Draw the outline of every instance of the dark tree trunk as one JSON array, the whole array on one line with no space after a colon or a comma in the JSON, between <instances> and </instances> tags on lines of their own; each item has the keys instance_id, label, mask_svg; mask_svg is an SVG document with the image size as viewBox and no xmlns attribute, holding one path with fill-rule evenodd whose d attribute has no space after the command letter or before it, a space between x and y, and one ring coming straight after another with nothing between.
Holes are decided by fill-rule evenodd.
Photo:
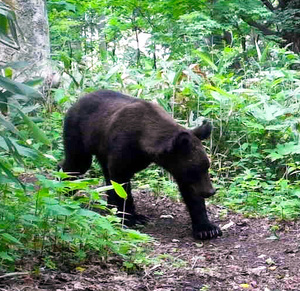
<instances>
[{"instance_id":1,"label":"dark tree trunk","mask_svg":"<svg viewBox=\"0 0 300 291\"><path fill-rule=\"evenodd\" d=\"M157 69L157 65L156 50L156 46L154 43L153 54L153 68L156 69Z\"/></svg>"},{"instance_id":2,"label":"dark tree trunk","mask_svg":"<svg viewBox=\"0 0 300 291\"><path fill-rule=\"evenodd\" d=\"M287 41L283 44L286 45L292 44L290 46L290 49L294 52L299 54L300 52L300 33L294 33L288 32L290 33L286 33L286 34L283 38Z\"/></svg>"}]
</instances>

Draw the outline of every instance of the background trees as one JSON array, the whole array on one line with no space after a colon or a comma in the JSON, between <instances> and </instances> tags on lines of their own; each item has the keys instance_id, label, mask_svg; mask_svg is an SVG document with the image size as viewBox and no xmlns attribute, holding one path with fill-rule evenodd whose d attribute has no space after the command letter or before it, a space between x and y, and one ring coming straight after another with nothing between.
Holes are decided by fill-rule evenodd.
<instances>
[{"instance_id":1,"label":"background trees","mask_svg":"<svg viewBox=\"0 0 300 291\"><path fill-rule=\"evenodd\" d=\"M88 5L82 1L72 5L68 2L54 1L48 2L49 7L54 13L55 17L61 15L69 17L61 19L67 27L65 33L71 30L74 34L77 26L77 37L85 37L80 39L85 43L85 49L98 50L97 45L93 46L92 36L98 33L105 37L107 51L114 57L120 39L130 35L135 43L136 63L140 62L139 32L147 33L150 37L146 47L155 64L156 52L158 47L164 48L172 58L177 58L190 53L191 49L214 45L230 45L234 47L242 46L244 50L252 50L254 42L259 42L258 47L265 42L274 41L283 46L289 45L290 49L295 52L299 52L299 1L279 1L276 6L274 1L241 1L237 0L227 1L220 0L214 1L140 1L128 0L125 5L118 1L91 1ZM52 27L53 39L55 44L55 34L59 31L63 34L62 30L56 30L56 26ZM83 26L79 20L88 19ZM105 23L104 30L100 23ZM72 21L79 21L77 25Z\"/></svg>"}]
</instances>

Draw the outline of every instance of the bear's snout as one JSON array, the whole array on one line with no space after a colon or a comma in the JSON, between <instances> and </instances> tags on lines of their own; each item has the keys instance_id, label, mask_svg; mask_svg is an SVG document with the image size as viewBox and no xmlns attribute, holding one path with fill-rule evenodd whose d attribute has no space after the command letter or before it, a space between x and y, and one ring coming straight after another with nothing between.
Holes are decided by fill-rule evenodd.
<instances>
[{"instance_id":1,"label":"bear's snout","mask_svg":"<svg viewBox=\"0 0 300 291\"><path fill-rule=\"evenodd\" d=\"M212 196L216 193L216 189L212 187L212 188L204 193L203 194L204 198L208 198Z\"/></svg>"}]
</instances>

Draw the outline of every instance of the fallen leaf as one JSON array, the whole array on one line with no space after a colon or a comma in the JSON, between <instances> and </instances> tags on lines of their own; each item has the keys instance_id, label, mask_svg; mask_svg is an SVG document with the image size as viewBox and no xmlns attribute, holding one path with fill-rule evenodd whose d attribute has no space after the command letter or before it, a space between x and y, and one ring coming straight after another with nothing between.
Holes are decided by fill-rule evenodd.
<instances>
[{"instance_id":1,"label":"fallen leaf","mask_svg":"<svg viewBox=\"0 0 300 291\"><path fill-rule=\"evenodd\" d=\"M226 224L221 227L222 230L225 230L229 228L235 224L233 223L235 222L231 221L230 222Z\"/></svg>"},{"instance_id":2,"label":"fallen leaf","mask_svg":"<svg viewBox=\"0 0 300 291\"><path fill-rule=\"evenodd\" d=\"M81 267L76 267L76 270L82 273L83 272L85 271L85 268Z\"/></svg>"},{"instance_id":3,"label":"fallen leaf","mask_svg":"<svg viewBox=\"0 0 300 291\"><path fill-rule=\"evenodd\" d=\"M194 245L198 248L202 248L204 245L204 243L202 242L200 243L195 243Z\"/></svg>"},{"instance_id":4,"label":"fallen leaf","mask_svg":"<svg viewBox=\"0 0 300 291\"><path fill-rule=\"evenodd\" d=\"M174 217L172 215L168 214L166 215L161 215L160 218L163 219L174 219Z\"/></svg>"},{"instance_id":5,"label":"fallen leaf","mask_svg":"<svg viewBox=\"0 0 300 291\"><path fill-rule=\"evenodd\" d=\"M250 285L246 283L242 284L240 284L240 288L241 287L245 289L251 288L250 287Z\"/></svg>"},{"instance_id":6,"label":"fallen leaf","mask_svg":"<svg viewBox=\"0 0 300 291\"><path fill-rule=\"evenodd\" d=\"M273 258L268 258L266 261L267 264L270 265L275 265L275 262L271 259Z\"/></svg>"}]
</instances>

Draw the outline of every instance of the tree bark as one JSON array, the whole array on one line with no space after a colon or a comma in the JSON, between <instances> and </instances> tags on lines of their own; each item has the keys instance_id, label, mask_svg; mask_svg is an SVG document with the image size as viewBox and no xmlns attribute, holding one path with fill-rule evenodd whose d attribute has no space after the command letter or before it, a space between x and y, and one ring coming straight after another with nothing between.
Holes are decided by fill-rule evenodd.
<instances>
[{"instance_id":1,"label":"tree bark","mask_svg":"<svg viewBox=\"0 0 300 291\"><path fill-rule=\"evenodd\" d=\"M22 32L23 36L18 38L20 43L20 50L16 50L0 44L0 64L2 65L11 62L24 61L28 63L28 67L24 68L16 74L18 80L23 81L27 79L41 76L45 78L51 74L50 63L49 65L50 53L49 29L46 6L46 0L15 0L17 20Z\"/></svg>"}]
</instances>

